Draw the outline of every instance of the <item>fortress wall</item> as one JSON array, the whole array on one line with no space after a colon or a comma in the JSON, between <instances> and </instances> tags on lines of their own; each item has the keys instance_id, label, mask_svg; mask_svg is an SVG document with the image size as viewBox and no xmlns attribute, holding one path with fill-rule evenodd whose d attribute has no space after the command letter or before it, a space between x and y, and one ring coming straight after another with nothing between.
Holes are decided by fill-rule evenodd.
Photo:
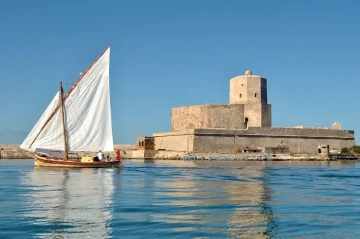
<instances>
[{"instance_id":1,"label":"fortress wall","mask_svg":"<svg viewBox=\"0 0 360 239\"><path fill-rule=\"evenodd\" d=\"M263 104L262 107L262 127L271 127L272 125L272 119L271 114L272 116L271 105L269 104Z\"/></svg>"},{"instance_id":2,"label":"fortress wall","mask_svg":"<svg viewBox=\"0 0 360 239\"><path fill-rule=\"evenodd\" d=\"M220 128L229 129L234 128L241 129L245 129L244 118L244 105L208 105L208 107L206 107L207 124L207 128Z\"/></svg>"},{"instance_id":3,"label":"fortress wall","mask_svg":"<svg viewBox=\"0 0 360 239\"><path fill-rule=\"evenodd\" d=\"M194 137L193 130L185 130L181 132L159 133L153 135L154 139L154 149L157 150L163 150L161 149L172 151L177 151L192 152L193 150L193 145Z\"/></svg>"},{"instance_id":4,"label":"fortress wall","mask_svg":"<svg viewBox=\"0 0 360 239\"><path fill-rule=\"evenodd\" d=\"M281 142L281 146L282 145L289 147L290 152L295 153L309 153L316 154L318 145L329 144L331 149L340 149L344 147L349 147L354 145L354 140L341 139L313 138L314 139L291 137L275 137L277 138L263 136L257 137L247 137L221 136L195 136L194 143L194 152L211 153L209 152L234 153L236 149L242 149L246 147L274 147Z\"/></svg>"},{"instance_id":5,"label":"fortress wall","mask_svg":"<svg viewBox=\"0 0 360 239\"><path fill-rule=\"evenodd\" d=\"M172 131L177 131L186 129L197 128L203 128L202 121L204 120L203 116L202 107L200 106L182 106L184 107L172 108L171 115L171 119Z\"/></svg>"},{"instance_id":6,"label":"fortress wall","mask_svg":"<svg viewBox=\"0 0 360 239\"><path fill-rule=\"evenodd\" d=\"M247 77L237 76L230 80L230 84L229 99L230 104L247 104L249 96L248 95L248 87L247 83L248 83ZM240 96L241 93L241 98Z\"/></svg>"},{"instance_id":7,"label":"fortress wall","mask_svg":"<svg viewBox=\"0 0 360 239\"><path fill-rule=\"evenodd\" d=\"M261 127L261 117L260 119L259 114L261 111L261 104L247 104L245 105L244 106L244 117L248 118L248 127Z\"/></svg>"},{"instance_id":8,"label":"fortress wall","mask_svg":"<svg viewBox=\"0 0 360 239\"><path fill-rule=\"evenodd\" d=\"M261 81L261 77L259 76L255 76L251 75L253 76L248 76L244 77L247 79L247 87L246 85L247 91L247 100L248 100L247 104L257 104L261 103ZM256 98L255 96L256 93Z\"/></svg>"},{"instance_id":9,"label":"fortress wall","mask_svg":"<svg viewBox=\"0 0 360 239\"><path fill-rule=\"evenodd\" d=\"M228 129L230 128L245 129L244 118L244 105L236 104L238 105L227 105L222 104L218 105L211 105L189 106L180 107L172 109L171 117L172 123L172 131L177 131L189 129L200 128L221 128Z\"/></svg>"},{"instance_id":10,"label":"fortress wall","mask_svg":"<svg viewBox=\"0 0 360 239\"><path fill-rule=\"evenodd\" d=\"M123 150L131 150L136 149L137 145L133 144L114 144L114 150L118 150L116 149Z\"/></svg>"},{"instance_id":11,"label":"fortress wall","mask_svg":"<svg viewBox=\"0 0 360 239\"><path fill-rule=\"evenodd\" d=\"M267 104L267 80L265 78L261 78L261 101L263 104Z\"/></svg>"},{"instance_id":12,"label":"fortress wall","mask_svg":"<svg viewBox=\"0 0 360 239\"><path fill-rule=\"evenodd\" d=\"M350 147L355 144L354 131L322 129L283 128L263 128L251 127L247 130L197 129L166 133L154 134L155 142L155 149L162 149L176 151L185 151L203 153L234 153L236 148L255 147L273 147L280 144L289 147L291 153L316 153L317 147L323 144L329 144L331 149L340 149L344 147Z\"/></svg>"},{"instance_id":13,"label":"fortress wall","mask_svg":"<svg viewBox=\"0 0 360 239\"><path fill-rule=\"evenodd\" d=\"M273 147L279 144L289 147L290 152L298 153L316 153L318 145L329 144L331 149L340 149L344 147L350 147L355 144L354 131L321 129L308 129L286 128L250 128L247 130L205 130L197 129L194 131L195 135L194 142L194 152L220 152L227 153L234 152L235 148L254 147Z\"/></svg>"},{"instance_id":14,"label":"fortress wall","mask_svg":"<svg viewBox=\"0 0 360 239\"><path fill-rule=\"evenodd\" d=\"M242 135L246 136L251 135L278 136L302 136L307 137L305 136L311 137L309 136L318 137L331 137L354 138L354 130L342 130L320 129L298 128L289 128L283 127L285 128L275 127L250 127L246 130L239 130L235 129L231 130L213 129L194 129L194 134L198 135L201 134L227 134L230 132L235 133L240 136Z\"/></svg>"},{"instance_id":15,"label":"fortress wall","mask_svg":"<svg viewBox=\"0 0 360 239\"><path fill-rule=\"evenodd\" d=\"M271 105L263 104L248 104L244 105L244 117L248 118L248 127L271 127Z\"/></svg>"}]
</instances>

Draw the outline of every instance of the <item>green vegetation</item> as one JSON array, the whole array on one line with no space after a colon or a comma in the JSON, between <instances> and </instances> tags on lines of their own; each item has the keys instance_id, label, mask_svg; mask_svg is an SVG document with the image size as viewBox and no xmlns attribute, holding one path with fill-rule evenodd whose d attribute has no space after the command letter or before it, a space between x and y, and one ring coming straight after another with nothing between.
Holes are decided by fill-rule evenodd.
<instances>
[{"instance_id":1,"label":"green vegetation","mask_svg":"<svg viewBox=\"0 0 360 239\"><path fill-rule=\"evenodd\" d=\"M357 146L355 145L349 148L344 147L344 148L341 149L341 153L348 154L360 154L360 146Z\"/></svg>"}]
</instances>

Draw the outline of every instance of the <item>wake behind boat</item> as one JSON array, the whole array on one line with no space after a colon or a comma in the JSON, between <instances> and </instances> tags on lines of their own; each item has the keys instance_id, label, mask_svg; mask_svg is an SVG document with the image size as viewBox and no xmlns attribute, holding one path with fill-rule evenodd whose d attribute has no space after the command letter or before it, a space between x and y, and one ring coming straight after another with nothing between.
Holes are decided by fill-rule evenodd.
<instances>
[{"instance_id":1,"label":"wake behind boat","mask_svg":"<svg viewBox=\"0 0 360 239\"><path fill-rule=\"evenodd\" d=\"M52 167L74 167L78 168L85 167L97 168L112 167L124 167L118 151L116 156L109 160L103 158L97 161L96 153L100 150L107 154L113 154L114 150L111 114L109 80L110 54L110 47L107 47L103 53L97 58L79 78L64 96L61 82L59 90L43 114L20 146L21 149L34 153L35 166ZM69 154L76 154L78 157L69 157Z\"/></svg>"}]
</instances>

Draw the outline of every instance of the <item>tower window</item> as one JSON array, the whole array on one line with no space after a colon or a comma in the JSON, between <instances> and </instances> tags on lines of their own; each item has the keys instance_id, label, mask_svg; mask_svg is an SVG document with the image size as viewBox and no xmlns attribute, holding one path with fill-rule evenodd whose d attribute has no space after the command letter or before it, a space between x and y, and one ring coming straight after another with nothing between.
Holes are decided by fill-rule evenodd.
<instances>
[{"instance_id":1,"label":"tower window","mask_svg":"<svg viewBox=\"0 0 360 239\"><path fill-rule=\"evenodd\" d=\"M255 93L255 97L257 97L257 93Z\"/></svg>"},{"instance_id":2,"label":"tower window","mask_svg":"<svg viewBox=\"0 0 360 239\"><path fill-rule=\"evenodd\" d=\"M242 94L239 94L239 98L242 98Z\"/></svg>"}]
</instances>

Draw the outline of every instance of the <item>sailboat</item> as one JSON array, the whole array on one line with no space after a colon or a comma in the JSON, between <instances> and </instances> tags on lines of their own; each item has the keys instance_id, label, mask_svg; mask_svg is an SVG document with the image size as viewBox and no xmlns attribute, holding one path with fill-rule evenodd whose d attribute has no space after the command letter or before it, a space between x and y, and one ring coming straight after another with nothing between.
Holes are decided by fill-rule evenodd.
<instances>
[{"instance_id":1,"label":"sailboat","mask_svg":"<svg viewBox=\"0 0 360 239\"><path fill-rule=\"evenodd\" d=\"M101 152L113 156L114 148L112 130L109 81L110 55L110 45L102 53L86 70L77 80L65 95L61 83L58 91L40 118L20 146L20 149L33 153L35 166L44 167L60 167L91 168L118 167L123 167L123 163L120 157L112 157L108 160L99 160L96 153Z\"/></svg>"}]
</instances>

